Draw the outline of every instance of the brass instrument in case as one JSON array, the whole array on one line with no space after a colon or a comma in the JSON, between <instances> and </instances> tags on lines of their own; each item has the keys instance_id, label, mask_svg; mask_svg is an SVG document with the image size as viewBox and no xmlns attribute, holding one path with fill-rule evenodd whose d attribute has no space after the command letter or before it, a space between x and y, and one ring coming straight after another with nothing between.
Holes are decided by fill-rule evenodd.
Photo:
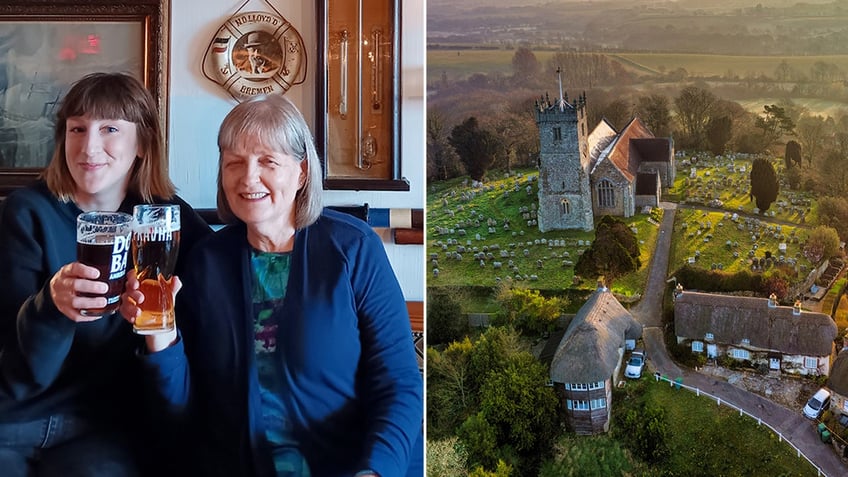
<instances>
[{"instance_id":1,"label":"brass instrument in case","mask_svg":"<svg viewBox=\"0 0 848 477\"><path fill-rule=\"evenodd\" d=\"M319 75L318 111L325 111L324 118L317 127L319 148L323 154L325 189L409 190L409 184L400 177L399 148L400 117L399 18L399 6L396 0L319 0L319 53L323 54L324 75Z\"/></svg>"}]
</instances>

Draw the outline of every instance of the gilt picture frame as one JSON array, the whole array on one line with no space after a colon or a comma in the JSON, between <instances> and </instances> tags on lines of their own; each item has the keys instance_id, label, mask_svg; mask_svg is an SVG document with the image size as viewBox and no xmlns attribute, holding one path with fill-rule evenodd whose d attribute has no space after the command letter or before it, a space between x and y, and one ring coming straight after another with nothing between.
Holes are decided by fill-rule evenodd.
<instances>
[{"instance_id":1,"label":"gilt picture frame","mask_svg":"<svg viewBox=\"0 0 848 477\"><path fill-rule=\"evenodd\" d=\"M152 93L158 104L162 129L167 131L167 52L169 0L125 0L117 2L98 0L8 0L0 4L0 198L35 181L53 155L55 114L65 93L76 80L91 72L124 72L136 76Z\"/></svg>"}]
</instances>

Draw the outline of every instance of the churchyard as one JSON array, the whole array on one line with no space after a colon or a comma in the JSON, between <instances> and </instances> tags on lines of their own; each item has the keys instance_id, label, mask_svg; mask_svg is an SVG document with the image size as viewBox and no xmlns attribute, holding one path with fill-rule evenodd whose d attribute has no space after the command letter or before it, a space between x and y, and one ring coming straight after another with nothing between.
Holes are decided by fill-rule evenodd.
<instances>
[{"instance_id":1,"label":"churchyard","mask_svg":"<svg viewBox=\"0 0 848 477\"><path fill-rule=\"evenodd\" d=\"M760 214L753 199L749 198L750 182L749 177L753 156L738 154L715 156L706 154L688 155L680 152L677 158L678 172L674 185L668 194L681 204L676 215L669 267L672 271L687 263L701 268L734 272L742 270L767 271L776 266L795 271L800 280L812 270L813 266L801 253L809 231L808 225L815 217L816 200L810 193L792 191L782 183L777 199L765 213ZM778 159L772 159L779 178L784 164Z\"/></svg>"},{"instance_id":2,"label":"churchyard","mask_svg":"<svg viewBox=\"0 0 848 477\"><path fill-rule=\"evenodd\" d=\"M473 183L467 177L430 183L428 187L427 222L428 286L477 286L492 287L500 283L519 283L532 289L559 290L570 288L592 289L597 285L594 278L575 280L574 268L577 258L592 242L593 232L573 231L540 232L536 220L538 172L529 168L509 174L489 172L494 178L483 183ZM803 279L814 267L801 253L809 228L815 217L816 201L809 194L792 191L783 184L776 201L765 214L759 214L753 200L748 197L750 168L754 157L735 155L714 157L706 154L690 155L679 153L677 178L667 198L680 204L676 214L669 264L669 274L686 263L701 268L733 272L742 270L767 271L777 266L797 271L797 279ZM625 220L635 232L640 245L642 267L637 271L613 282L613 291L624 297L641 294L658 233L659 210L640 214ZM774 163L779 175L783 165L775 158Z\"/></svg>"},{"instance_id":3,"label":"churchyard","mask_svg":"<svg viewBox=\"0 0 848 477\"><path fill-rule=\"evenodd\" d=\"M742 270L765 271L777 265L786 266L805 276L813 266L800 252L807 235L806 228L769 222L767 218L760 218L736 213L709 211L698 209L679 208L676 213L669 267L672 271L686 264L706 269L733 272Z\"/></svg>"},{"instance_id":4,"label":"churchyard","mask_svg":"<svg viewBox=\"0 0 848 477\"><path fill-rule=\"evenodd\" d=\"M754 156L743 154L732 154L721 156L714 156L704 153L695 154L677 153L677 175L673 186L669 191L669 197L678 203L700 205L738 213L759 215L755 201L749 197L750 183L749 175ZM805 224L814 218L816 203L811 193L790 190L785 184L781 183L778 198L762 216L762 220L766 221L772 219L800 224ZM780 179L784 167L780 157L771 161Z\"/></svg>"},{"instance_id":5,"label":"churchyard","mask_svg":"<svg viewBox=\"0 0 848 477\"><path fill-rule=\"evenodd\" d=\"M466 177L428 184L427 224L428 286L495 286L501 282L520 283L530 288L544 290L561 290L573 287L590 289L596 286L594 277L575 284L574 268L577 258L591 243L593 232L561 231L540 232L537 223L537 170L530 169L500 175L482 184L473 184ZM642 268L614 283L614 290L624 295L639 293L646 277L647 267L658 233L656 215L639 214L626 221L635 232L640 243Z\"/></svg>"}]
</instances>

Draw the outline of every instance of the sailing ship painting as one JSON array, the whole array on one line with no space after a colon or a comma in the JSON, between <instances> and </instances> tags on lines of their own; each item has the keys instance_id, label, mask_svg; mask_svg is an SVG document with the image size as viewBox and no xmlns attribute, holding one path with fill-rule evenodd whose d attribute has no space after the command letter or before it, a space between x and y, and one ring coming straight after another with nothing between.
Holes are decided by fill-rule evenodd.
<instances>
[{"instance_id":1,"label":"sailing ship painting","mask_svg":"<svg viewBox=\"0 0 848 477\"><path fill-rule=\"evenodd\" d=\"M55 116L64 95L74 81L91 72L125 72L143 79L143 27L141 22L123 22L1 21L0 26L0 169L42 168L49 162L53 152Z\"/></svg>"}]
</instances>

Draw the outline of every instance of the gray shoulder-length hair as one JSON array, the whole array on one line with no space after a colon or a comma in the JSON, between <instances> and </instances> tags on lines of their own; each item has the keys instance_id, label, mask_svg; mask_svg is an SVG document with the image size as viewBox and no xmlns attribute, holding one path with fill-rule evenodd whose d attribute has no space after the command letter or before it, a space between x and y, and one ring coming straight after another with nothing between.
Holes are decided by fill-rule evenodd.
<instances>
[{"instance_id":1,"label":"gray shoulder-length hair","mask_svg":"<svg viewBox=\"0 0 848 477\"><path fill-rule=\"evenodd\" d=\"M223 153L238 147L245 138L258 140L262 145L291 156L300 161L306 161L306 176L304 184L297 192L295 198L295 227L300 230L314 223L320 216L323 206L323 195L321 165L319 161L312 134L302 114L293 103L281 95L260 95L248 99L233 108L224 119L220 127L218 137L219 157L217 183L217 209L219 217L225 224L238 222L226 198L222 184L222 167Z\"/></svg>"}]
</instances>

